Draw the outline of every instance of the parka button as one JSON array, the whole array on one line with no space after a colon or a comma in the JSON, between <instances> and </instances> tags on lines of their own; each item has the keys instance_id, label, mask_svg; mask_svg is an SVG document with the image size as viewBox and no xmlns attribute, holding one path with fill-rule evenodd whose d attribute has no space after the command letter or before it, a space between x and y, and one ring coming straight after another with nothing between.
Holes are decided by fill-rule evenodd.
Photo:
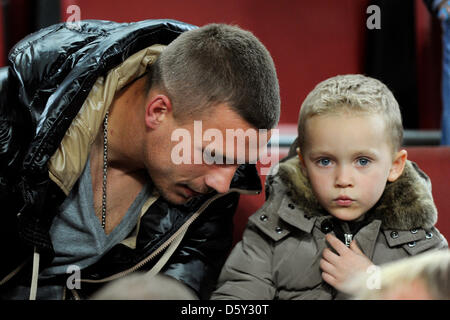
<instances>
[{"instance_id":1,"label":"parka button","mask_svg":"<svg viewBox=\"0 0 450 320\"><path fill-rule=\"evenodd\" d=\"M391 238L395 239L398 238L399 235L397 231L392 231L390 234Z\"/></svg>"},{"instance_id":2,"label":"parka button","mask_svg":"<svg viewBox=\"0 0 450 320\"><path fill-rule=\"evenodd\" d=\"M413 229L409 231L413 234L416 234L418 231L418 229Z\"/></svg>"},{"instance_id":3,"label":"parka button","mask_svg":"<svg viewBox=\"0 0 450 320\"><path fill-rule=\"evenodd\" d=\"M429 232L427 233L426 234L426 239L431 239L433 237L433 233Z\"/></svg>"},{"instance_id":4,"label":"parka button","mask_svg":"<svg viewBox=\"0 0 450 320\"><path fill-rule=\"evenodd\" d=\"M416 246L416 242L414 241L412 241L408 243L408 245L411 249L412 248Z\"/></svg>"},{"instance_id":5,"label":"parka button","mask_svg":"<svg viewBox=\"0 0 450 320\"><path fill-rule=\"evenodd\" d=\"M334 227L332 222L330 220L326 220L322 222L321 227L321 231L325 234L326 234L332 231Z\"/></svg>"},{"instance_id":6,"label":"parka button","mask_svg":"<svg viewBox=\"0 0 450 320\"><path fill-rule=\"evenodd\" d=\"M260 220L264 222L268 220L268 217L265 215L261 215L260 218Z\"/></svg>"},{"instance_id":7,"label":"parka button","mask_svg":"<svg viewBox=\"0 0 450 320\"><path fill-rule=\"evenodd\" d=\"M295 208L294 204L290 203L289 202L288 206L290 209L294 209Z\"/></svg>"},{"instance_id":8,"label":"parka button","mask_svg":"<svg viewBox=\"0 0 450 320\"><path fill-rule=\"evenodd\" d=\"M278 234L282 233L282 227L281 229L278 225L275 230Z\"/></svg>"}]
</instances>

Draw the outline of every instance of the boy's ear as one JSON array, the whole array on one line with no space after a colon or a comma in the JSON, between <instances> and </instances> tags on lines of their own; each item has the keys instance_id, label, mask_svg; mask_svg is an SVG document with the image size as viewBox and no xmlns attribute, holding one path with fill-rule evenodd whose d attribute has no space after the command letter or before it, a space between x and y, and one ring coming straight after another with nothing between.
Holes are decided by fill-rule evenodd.
<instances>
[{"instance_id":1,"label":"boy's ear","mask_svg":"<svg viewBox=\"0 0 450 320\"><path fill-rule=\"evenodd\" d=\"M307 176L307 173L305 164L304 159L302 155L299 147L297 147L296 150L297 154L299 158L300 163L300 167L304 175Z\"/></svg>"},{"instance_id":2,"label":"boy's ear","mask_svg":"<svg viewBox=\"0 0 450 320\"><path fill-rule=\"evenodd\" d=\"M388 180L389 182L393 182L399 178L403 172L406 163L407 157L407 151L403 149L403 150L398 151L394 157L393 163L388 176Z\"/></svg>"},{"instance_id":3,"label":"boy's ear","mask_svg":"<svg viewBox=\"0 0 450 320\"><path fill-rule=\"evenodd\" d=\"M157 94L152 96L148 102L146 106L145 113L145 120L146 126L152 129L156 129L164 120L167 116L172 110L171 100L165 95L161 94Z\"/></svg>"}]
</instances>

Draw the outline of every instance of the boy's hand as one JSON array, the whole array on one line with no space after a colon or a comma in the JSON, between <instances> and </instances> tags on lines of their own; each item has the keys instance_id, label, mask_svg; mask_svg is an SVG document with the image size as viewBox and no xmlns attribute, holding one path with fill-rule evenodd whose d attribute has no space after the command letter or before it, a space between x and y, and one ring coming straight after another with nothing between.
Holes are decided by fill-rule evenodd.
<instances>
[{"instance_id":1,"label":"boy's hand","mask_svg":"<svg viewBox=\"0 0 450 320\"><path fill-rule=\"evenodd\" d=\"M327 233L326 238L327 242L335 249L338 255L334 253L328 248L324 249L322 258L320 262L320 266L322 270L322 278L329 284L338 290L343 291L341 286L346 280L360 272L364 272L373 264L358 247L355 240L352 241L349 248L333 235Z\"/></svg>"}]
</instances>

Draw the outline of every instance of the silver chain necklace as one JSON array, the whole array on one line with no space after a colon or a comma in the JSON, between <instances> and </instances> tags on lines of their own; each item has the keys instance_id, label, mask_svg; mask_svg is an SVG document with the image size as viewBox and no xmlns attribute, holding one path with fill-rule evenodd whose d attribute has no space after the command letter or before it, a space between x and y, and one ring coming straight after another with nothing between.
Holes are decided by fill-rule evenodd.
<instances>
[{"instance_id":1,"label":"silver chain necklace","mask_svg":"<svg viewBox=\"0 0 450 320\"><path fill-rule=\"evenodd\" d=\"M103 175L102 198L102 228L105 229L106 223L106 208L107 198L106 194L107 180L107 170L108 148L108 135L107 137L108 129L108 119L109 111L107 111L105 117L103 125Z\"/></svg>"}]
</instances>

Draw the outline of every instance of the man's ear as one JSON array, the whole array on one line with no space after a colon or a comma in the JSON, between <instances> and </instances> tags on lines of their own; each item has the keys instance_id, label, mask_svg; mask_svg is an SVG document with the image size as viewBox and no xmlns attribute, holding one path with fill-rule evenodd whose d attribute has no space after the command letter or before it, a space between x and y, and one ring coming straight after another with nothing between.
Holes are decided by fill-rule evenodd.
<instances>
[{"instance_id":1,"label":"man's ear","mask_svg":"<svg viewBox=\"0 0 450 320\"><path fill-rule=\"evenodd\" d=\"M146 106L145 113L145 120L146 126L152 129L156 129L166 118L168 114L172 112L172 107L170 99L166 95L158 94L151 97Z\"/></svg>"},{"instance_id":2,"label":"man's ear","mask_svg":"<svg viewBox=\"0 0 450 320\"><path fill-rule=\"evenodd\" d=\"M296 150L297 154L299 158L300 163L300 167L304 175L307 176L306 166L305 163L304 159L302 155L299 147L297 147Z\"/></svg>"},{"instance_id":3,"label":"man's ear","mask_svg":"<svg viewBox=\"0 0 450 320\"><path fill-rule=\"evenodd\" d=\"M394 157L392 165L388 176L388 180L389 182L393 182L399 178L403 172L406 163L407 157L407 151L403 149L403 150L398 151Z\"/></svg>"}]
</instances>

